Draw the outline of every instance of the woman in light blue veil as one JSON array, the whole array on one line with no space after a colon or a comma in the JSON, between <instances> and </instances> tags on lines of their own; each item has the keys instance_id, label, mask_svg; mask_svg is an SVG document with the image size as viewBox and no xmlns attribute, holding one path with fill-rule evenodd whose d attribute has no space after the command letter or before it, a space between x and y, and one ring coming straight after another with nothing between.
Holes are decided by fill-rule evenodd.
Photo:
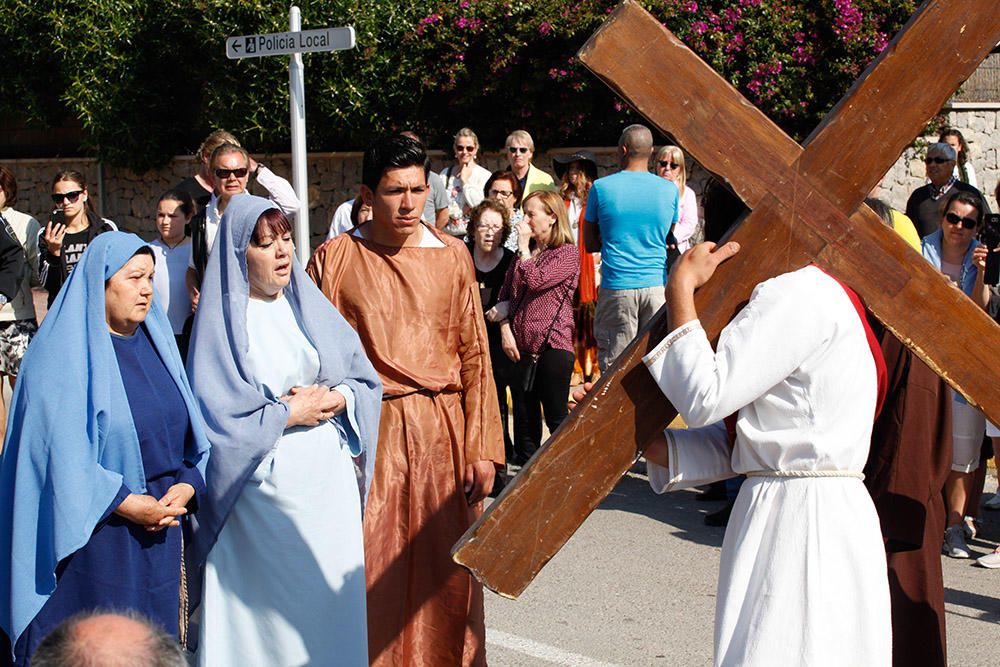
<instances>
[{"instance_id":1,"label":"woman in light blue veil","mask_svg":"<svg viewBox=\"0 0 1000 667\"><path fill-rule=\"evenodd\" d=\"M213 454L207 473L208 492L196 518L195 550L205 564L197 664L215 667L230 665L367 665L364 559L361 528L362 500L374 463L382 387L356 333L308 278L295 259L289 222L267 199L238 194L228 204L203 280L188 360L192 384L205 413Z\"/></svg>"}]
</instances>

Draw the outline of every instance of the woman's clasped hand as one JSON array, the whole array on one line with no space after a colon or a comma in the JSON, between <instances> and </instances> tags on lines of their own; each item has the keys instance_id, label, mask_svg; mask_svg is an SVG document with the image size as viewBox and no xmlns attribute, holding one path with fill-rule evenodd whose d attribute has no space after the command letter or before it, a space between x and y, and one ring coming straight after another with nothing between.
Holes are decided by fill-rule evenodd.
<instances>
[{"instance_id":1,"label":"woman's clasped hand","mask_svg":"<svg viewBox=\"0 0 1000 667\"><path fill-rule=\"evenodd\" d=\"M180 525L179 517L187 514L187 505L194 496L195 492L194 487L186 483L173 484L159 500L152 496L143 494L129 494L114 512L131 522L145 527L146 531L155 532L166 528Z\"/></svg>"},{"instance_id":2,"label":"woman's clasped hand","mask_svg":"<svg viewBox=\"0 0 1000 667\"><path fill-rule=\"evenodd\" d=\"M289 409L288 426L314 426L341 413L346 406L346 400L340 392L321 385L316 384L303 387L298 386L292 387L287 394L280 399L288 403Z\"/></svg>"}]
</instances>

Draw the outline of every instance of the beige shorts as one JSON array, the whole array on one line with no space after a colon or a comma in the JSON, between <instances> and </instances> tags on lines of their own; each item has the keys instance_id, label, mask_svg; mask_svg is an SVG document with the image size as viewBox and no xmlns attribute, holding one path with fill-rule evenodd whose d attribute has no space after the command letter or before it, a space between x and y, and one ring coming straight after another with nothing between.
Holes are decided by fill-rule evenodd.
<instances>
[{"instance_id":1,"label":"beige shorts","mask_svg":"<svg viewBox=\"0 0 1000 667\"><path fill-rule=\"evenodd\" d=\"M953 401L953 452L951 469L954 471L968 473L975 471L980 466L980 456L986 424L985 418L979 410L967 404Z\"/></svg>"},{"instance_id":2,"label":"beige shorts","mask_svg":"<svg viewBox=\"0 0 1000 667\"><path fill-rule=\"evenodd\" d=\"M606 371L633 340L640 329L658 312L665 302L665 289L663 285L645 288L619 290L599 289L594 323L594 331L598 353L598 365L602 372Z\"/></svg>"}]
</instances>

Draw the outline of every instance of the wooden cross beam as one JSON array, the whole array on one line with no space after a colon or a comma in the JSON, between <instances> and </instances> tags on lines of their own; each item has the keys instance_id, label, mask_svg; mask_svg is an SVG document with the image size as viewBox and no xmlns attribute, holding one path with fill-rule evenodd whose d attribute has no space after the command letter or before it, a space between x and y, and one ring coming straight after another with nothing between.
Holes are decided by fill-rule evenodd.
<instances>
[{"instance_id":1,"label":"wooden cross beam","mask_svg":"<svg viewBox=\"0 0 1000 667\"><path fill-rule=\"evenodd\" d=\"M633 0L625 0L580 51L579 58L658 128L669 133L707 169L724 177L751 210L731 235L743 247L695 297L702 324L713 343L759 282L814 262L854 288L879 320L946 380L995 420L1000 419L1000 364L990 354L977 359L967 345L956 344L954 332L988 350L1000 340L1000 327L891 231L863 202L865 196L932 116L987 55L1000 37L1000 15L993 0L927 0L801 148ZM454 560L470 569L489 589L515 598L611 490L649 443L677 415L643 366L640 358L667 334L664 309L643 331L499 498L454 547Z\"/></svg>"}]
</instances>

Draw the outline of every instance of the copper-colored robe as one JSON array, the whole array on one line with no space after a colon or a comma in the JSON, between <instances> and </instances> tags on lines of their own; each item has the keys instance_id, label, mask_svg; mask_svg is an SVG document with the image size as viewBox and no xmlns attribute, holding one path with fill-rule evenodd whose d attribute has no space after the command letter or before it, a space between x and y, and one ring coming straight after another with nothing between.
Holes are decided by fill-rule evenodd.
<instances>
[{"instance_id":1,"label":"copper-colored robe","mask_svg":"<svg viewBox=\"0 0 1000 667\"><path fill-rule=\"evenodd\" d=\"M451 560L450 549L483 509L468 506L464 490L465 463L487 460L503 464L504 446L479 294L469 250L459 241L427 227L424 233L432 233L446 245L442 248L391 248L345 233L317 248L306 271L358 332L368 356L385 384L375 473L364 517L370 659L373 665L485 665L485 633L482 586Z\"/></svg>"},{"instance_id":2,"label":"copper-colored robe","mask_svg":"<svg viewBox=\"0 0 1000 667\"><path fill-rule=\"evenodd\" d=\"M871 451L865 469L865 483L871 494L879 516L887 554L893 633L893 664L897 666L912 665L943 666L947 664L943 578L940 551L945 522L945 512L942 491L951 466L951 392L946 383L889 332L883 332L880 338L888 372L888 389L885 404L873 430Z\"/></svg>"}]
</instances>

